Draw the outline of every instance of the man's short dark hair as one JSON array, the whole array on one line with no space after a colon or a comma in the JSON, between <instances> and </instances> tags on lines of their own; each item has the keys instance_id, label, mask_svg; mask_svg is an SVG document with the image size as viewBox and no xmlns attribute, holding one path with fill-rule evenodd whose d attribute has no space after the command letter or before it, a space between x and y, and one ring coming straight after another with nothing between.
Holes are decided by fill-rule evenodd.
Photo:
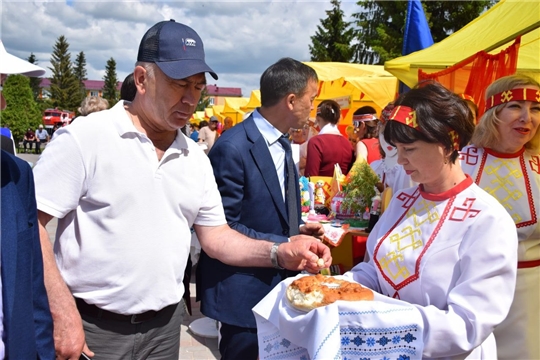
<instances>
[{"instance_id":1,"label":"man's short dark hair","mask_svg":"<svg viewBox=\"0 0 540 360\"><path fill-rule=\"evenodd\" d=\"M276 104L285 97L290 94L301 96L306 89L309 81L313 80L318 83L318 78L314 69L298 61L291 58L283 58L266 69L262 75L260 81L261 105L268 107Z\"/></svg>"},{"instance_id":2,"label":"man's short dark hair","mask_svg":"<svg viewBox=\"0 0 540 360\"><path fill-rule=\"evenodd\" d=\"M120 92L121 98L121 99L129 101L133 101L137 92L137 90L136 86L134 82L134 76L132 72L131 74L127 75L122 84Z\"/></svg>"}]
</instances>

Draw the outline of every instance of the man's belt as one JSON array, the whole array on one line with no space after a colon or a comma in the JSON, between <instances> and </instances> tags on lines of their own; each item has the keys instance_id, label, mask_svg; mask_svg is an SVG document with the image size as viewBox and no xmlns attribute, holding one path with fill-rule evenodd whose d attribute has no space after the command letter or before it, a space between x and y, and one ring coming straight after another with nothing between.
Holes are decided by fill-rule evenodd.
<instances>
[{"instance_id":1,"label":"man's belt","mask_svg":"<svg viewBox=\"0 0 540 360\"><path fill-rule=\"evenodd\" d=\"M160 310L156 311L151 310L140 314L130 315L125 315L119 314L102 309L94 305L86 303L85 301L79 298L75 298L76 305L80 313L80 314L105 320L111 320L116 321L129 322L132 324L136 324L151 320L157 317L165 311L178 305L179 304L173 304L166 307Z\"/></svg>"},{"instance_id":2,"label":"man's belt","mask_svg":"<svg viewBox=\"0 0 540 360\"><path fill-rule=\"evenodd\" d=\"M524 261L519 261L518 264L518 269L528 268L539 267L540 265L540 259L536 260Z\"/></svg>"}]
</instances>

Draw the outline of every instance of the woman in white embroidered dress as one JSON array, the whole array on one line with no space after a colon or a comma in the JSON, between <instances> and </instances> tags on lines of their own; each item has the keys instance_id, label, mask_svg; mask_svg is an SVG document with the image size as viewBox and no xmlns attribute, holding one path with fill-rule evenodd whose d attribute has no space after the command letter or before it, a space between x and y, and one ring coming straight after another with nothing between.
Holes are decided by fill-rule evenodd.
<instances>
[{"instance_id":1,"label":"woman in white embroidered dress","mask_svg":"<svg viewBox=\"0 0 540 360\"><path fill-rule=\"evenodd\" d=\"M499 359L540 359L540 222L538 218L540 214L540 84L533 79L522 75L512 75L497 80L486 89L486 111L479 122L471 141L472 145L463 149L461 157L462 167L478 185L496 198L506 208L516 224L519 243L515 297L509 315L495 331Z\"/></svg>"},{"instance_id":2,"label":"woman in white embroidered dress","mask_svg":"<svg viewBox=\"0 0 540 360\"><path fill-rule=\"evenodd\" d=\"M493 330L507 315L512 301L516 274L517 238L513 221L501 205L491 196L474 184L471 178L464 173L456 162L459 150L469 142L473 133L472 114L463 100L437 83L427 83L412 90L398 98L384 132L385 140L398 148L398 162L419 186L397 191L368 238L366 261L358 265L345 275L380 293L415 305L424 319L423 358L460 359L497 359Z\"/></svg>"}]
</instances>

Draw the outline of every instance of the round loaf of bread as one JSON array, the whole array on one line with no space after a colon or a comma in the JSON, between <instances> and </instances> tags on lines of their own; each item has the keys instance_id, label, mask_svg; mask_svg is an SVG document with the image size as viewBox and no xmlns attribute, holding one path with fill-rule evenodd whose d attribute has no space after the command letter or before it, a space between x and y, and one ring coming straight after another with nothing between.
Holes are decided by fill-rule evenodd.
<instances>
[{"instance_id":1,"label":"round loaf of bread","mask_svg":"<svg viewBox=\"0 0 540 360\"><path fill-rule=\"evenodd\" d=\"M293 307L305 311L309 311L315 308L328 305L338 300L352 301L369 300L373 300L374 296L372 290L364 287L360 284L334 278L334 277L317 274L318 275L305 276L295 280L287 287L286 294L287 298Z\"/></svg>"}]
</instances>

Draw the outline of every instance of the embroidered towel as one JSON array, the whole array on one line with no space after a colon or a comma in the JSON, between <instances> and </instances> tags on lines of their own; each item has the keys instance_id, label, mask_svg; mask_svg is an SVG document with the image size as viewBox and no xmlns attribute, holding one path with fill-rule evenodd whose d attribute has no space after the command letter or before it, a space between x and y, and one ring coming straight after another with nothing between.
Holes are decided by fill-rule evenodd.
<instances>
[{"instance_id":1,"label":"embroidered towel","mask_svg":"<svg viewBox=\"0 0 540 360\"><path fill-rule=\"evenodd\" d=\"M253 309L257 323L259 350L259 358L263 360L280 359L303 360L314 359L365 359L410 360L422 358L423 342L423 321L419 311L410 304L380 295L376 293L374 301L362 301L352 302L342 301L307 312L300 311L290 305L285 295L287 287L295 278L288 278L280 283L263 299ZM296 278L305 275L300 274Z\"/></svg>"}]
</instances>

